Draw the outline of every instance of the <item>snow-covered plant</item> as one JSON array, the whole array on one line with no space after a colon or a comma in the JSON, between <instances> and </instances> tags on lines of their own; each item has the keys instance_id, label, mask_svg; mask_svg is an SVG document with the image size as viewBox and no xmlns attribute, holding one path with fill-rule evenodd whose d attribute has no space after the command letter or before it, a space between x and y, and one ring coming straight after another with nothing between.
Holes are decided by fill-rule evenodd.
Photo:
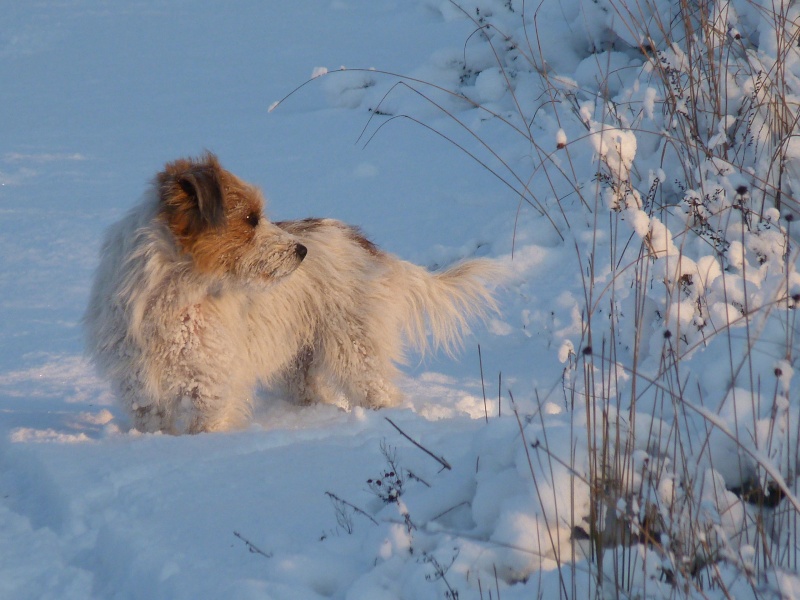
<instances>
[{"instance_id":1,"label":"snow-covered plant","mask_svg":"<svg viewBox=\"0 0 800 600\"><path fill-rule=\"evenodd\" d=\"M710 587L728 592L733 580L745 581L755 595L766 593L782 571L798 569L798 441L800 429L800 388L794 378L800 347L796 314L800 296L796 218L800 188L800 5L756 0L541 0L427 0L446 19L469 19L475 30L462 49L435 56L429 74L454 73L447 86L418 77L394 77L382 88L373 70L357 104L369 108L375 129L403 116L448 139L515 193L520 202L514 239L526 237L526 213L549 224L556 242L574 247L582 297L565 294L549 314L527 305L522 309L524 327L545 329L563 365L560 403L552 390L537 390L535 407L509 443L524 444L524 457L515 457L514 472L527 478L534 531L495 533L493 539L525 544L536 558L509 551L499 572L506 581L523 581L552 559L562 574L562 595L575 596L576 560L588 559L598 595L647 595L647 584L680 597L700 596ZM557 441L546 432L563 425L568 414L568 427ZM480 530L483 513L476 499L472 514Z\"/></svg>"},{"instance_id":2,"label":"snow-covered plant","mask_svg":"<svg viewBox=\"0 0 800 600\"><path fill-rule=\"evenodd\" d=\"M663 578L685 590L723 585L717 566L724 561L751 579L754 589L772 568L797 567L776 557L793 554L797 543L780 544L774 518L796 533L797 501L780 500L796 493L798 396L789 383L797 351L795 315L800 279L790 226L796 210L792 139L797 133L798 67L796 10L740 3L739 12L755 12L755 22L739 21L734 3L636 3L607 3L607 48L639 50L643 58L617 94L579 90L575 95L587 97L577 115L588 130L598 167L594 187L582 187L587 205L611 210L608 228L596 218L592 243L584 248L591 266L584 280L587 296L581 322L583 360L575 363L583 376L569 380L568 392L586 406L590 456L589 481L594 493L589 515L591 537L600 575L605 573L602 546L619 544L619 522L630 541L634 536L660 558ZM644 451L653 490L644 497L636 466L639 447ZM645 439L632 439L633 424L645 414L651 423ZM568 97L561 82L551 85L554 96ZM733 494L745 488L759 491L746 499ZM603 236L622 242L603 243Z\"/></svg>"},{"instance_id":3,"label":"snow-covered plant","mask_svg":"<svg viewBox=\"0 0 800 600\"><path fill-rule=\"evenodd\" d=\"M381 452L386 462L386 466L378 477L368 479L367 484L372 492L386 504L397 503L403 493L406 480L408 476L398 464L397 453L395 448L384 441L381 444Z\"/></svg>"}]
</instances>

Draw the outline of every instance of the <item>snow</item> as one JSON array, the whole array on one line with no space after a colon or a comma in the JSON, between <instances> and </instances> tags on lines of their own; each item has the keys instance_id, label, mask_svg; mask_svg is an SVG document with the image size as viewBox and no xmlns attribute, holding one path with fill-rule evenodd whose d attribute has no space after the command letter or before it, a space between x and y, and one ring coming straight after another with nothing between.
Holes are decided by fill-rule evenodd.
<instances>
[{"instance_id":1,"label":"snow","mask_svg":"<svg viewBox=\"0 0 800 600\"><path fill-rule=\"evenodd\" d=\"M796 215L800 153L794 129L769 112L781 96L791 108L799 98L800 52L791 42L799 7L739 0L713 8L718 30L708 43L737 43L723 84L728 105L717 110L707 94L686 94L705 64L701 50L665 40L663 31L641 23L680 23L675 2L657 0L636 15L617 1L546 0L535 7L517 0L299 1L274 7L250 0L223 7L191 0L111 4L97 0L44 1L3 7L0 29L0 100L5 118L0 153L0 599L91 598L361 599L615 597L800 598L797 474L800 388L797 383L798 230L786 215ZM412 357L400 385L407 398L399 408L374 412L346 406L294 406L264 391L252 424L243 431L175 437L132 431L109 389L83 357L82 317L103 231L131 207L164 162L209 149L225 167L265 190L270 218L334 217L359 225L380 247L435 270L465 257L486 256L510 264L511 276L500 292L501 314L474 328L459 356ZM773 510L742 501L751 488L779 501ZM785 73L785 86L772 87L758 72ZM649 61L644 40L659 52ZM783 204L771 205L779 187Z\"/></svg>"}]
</instances>

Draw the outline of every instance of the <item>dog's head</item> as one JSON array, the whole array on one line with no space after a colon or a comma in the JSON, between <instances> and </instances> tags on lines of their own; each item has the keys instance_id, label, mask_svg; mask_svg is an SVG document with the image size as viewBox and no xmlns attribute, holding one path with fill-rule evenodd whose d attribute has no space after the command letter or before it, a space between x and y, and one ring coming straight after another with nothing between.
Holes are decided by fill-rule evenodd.
<instances>
[{"instance_id":1,"label":"dog's head","mask_svg":"<svg viewBox=\"0 0 800 600\"><path fill-rule=\"evenodd\" d=\"M292 273L300 264L306 255L307 249L293 237L271 223L263 216L263 198L258 188L243 181L220 166L217 156L208 153L197 159L181 159L167 164L156 180L161 218L174 236L181 251L192 258L194 267L200 272L222 278L232 277L244 283L268 283Z\"/></svg>"}]
</instances>

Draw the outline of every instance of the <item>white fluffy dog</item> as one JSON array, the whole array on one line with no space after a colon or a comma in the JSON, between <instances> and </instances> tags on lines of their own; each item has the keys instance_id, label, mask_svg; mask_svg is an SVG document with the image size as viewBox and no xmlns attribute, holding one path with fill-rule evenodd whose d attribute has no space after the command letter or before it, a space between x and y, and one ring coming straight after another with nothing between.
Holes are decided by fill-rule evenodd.
<instances>
[{"instance_id":1,"label":"white fluffy dog","mask_svg":"<svg viewBox=\"0 0 800 600\"><path fill-rule=\"evenodd\" d=\"M110 379L138 429L179 434L228 429L243 425L249 416L255 384L282 384L297 402L331 401L343 392L351 403L373 408L394 405L401 399L393 381L406 341L425 351L429 331L435 345L451 349L458 343L470 317L482 317L496 306L487 285L499 274L494 262L474 259L435 274L379 250L355 228L329 218L271 223L264 216L261 192L222 168L214 154L196 159L181 159L166 165L142 203L108 230L85 319L90 355L101 372Z\"/></svg>"}]
</instances>

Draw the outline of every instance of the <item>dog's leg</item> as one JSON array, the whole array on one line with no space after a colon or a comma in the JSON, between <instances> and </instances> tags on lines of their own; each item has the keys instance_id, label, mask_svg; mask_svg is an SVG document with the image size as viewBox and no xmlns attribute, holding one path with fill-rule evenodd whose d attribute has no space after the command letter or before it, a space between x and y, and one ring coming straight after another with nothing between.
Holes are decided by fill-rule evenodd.
<instances>
[{"instance_id":1,"label":"dog's leg","mask_svg":"<svg viewBox=\"0 0 800 600\"><path fill-rule=\"evenodd\" d=\"M173 433L172 412L165 405L154 398L150 397L143 391L146 387L145 376L140 370L132 369L116 385L117 396L121 399L135 429L144 433L152 433L160 431Z\"/></svg>"},{"instance_id":2,"label":"dog's leg","mask_svg":"<svg viewBox=\"0 0 800 600\"><path fill-rule=\"evenodd\" d=\"M350 396L355 400L358 405L368 408L374 409L392 407L397 405L401 400L402 396L398 389L391 382L376 374L372 374L372 376L352 383Z\"/></svg>"},{"instance_id":3,"label":"dog's leg","mask_svg":"<svg viewBox=\"0 0 800 600\"><path fill-rule=\"evenodd\" d=\"M179 433L187 433L194 434L207 431L222 429L222 423L226 420L218 415L220 402L218 398L211 397L206 393L201 394L198 388L194 387L179 396L176 402L177 411L175 427Z\"/></svg>"},{"instance_id":4,"label":"dog's leg","mask_svg":"<svg viewBox=\"0 0 800 600\"><path fill-rule=\"evenodd\" d=\"M201 303L185 306L176 320L178 326L164 335L165 341L163 354L159 356L160 368L153 368L160 376L158 380L161 385L158 396L158 402L164 415L163 424L158 429L170 433L179 434L229 430L244 425L249 417L252 406L252 387L255 382L250 380L245 369L231 357L236 356L235 342L217 335L223 324L211 319L215 314Z\"/></svg>"},{"instance_id":5,"label":"dog's leg","mask_svg":"<svg viewBox=\"0 0 800 600\"><path fill-rule=\"evenodd\" d=\"M395 406L401 401L402 395L392 382L397 370L389 359L383 356L365 340L354 336L348 350L338 357L337 364L334 368L341 374L342 384L351 403L360 406L374 409Z\"/></svg>"},{"instance_id":6,"label":"dog's leg","mask_svg":"<svg viewBox=\"0 0 800 600\"><path fill-rule=\"evenodd\" d=\"M301 349L296 357L284 374L284 381L288 394L294 402L300 405L308 405L319 402L326 403L334 403L335 393L321 371L313 347L309 345Z\"/></svg>"},{"instance_id":7,"label":"dog's leg","mask_svg":"<svg viewBox=\"0 0 800 600\"><path fill-rule=\"evenodd\" d=\"M177 399L173 427L176 433L185 433L194 434L203 432L224 431L240 427L247 422L252 408L252 402L245 389L240 386L223 385L212 387L207 385L202 388L196 386L181 393Z\"/></svg>"},{"instance_id":8,"label":"dog's leg","mask_svg":"<svg viewBox=\"0 0 800 600\"><path fill-rule=\"evenodd\" d=\"M162 431L172 433L172 426L163 408L154 405L136 407L132 412L132 418L134 427L141 432L152 433Z\"/></svg>"}]
</instances>

